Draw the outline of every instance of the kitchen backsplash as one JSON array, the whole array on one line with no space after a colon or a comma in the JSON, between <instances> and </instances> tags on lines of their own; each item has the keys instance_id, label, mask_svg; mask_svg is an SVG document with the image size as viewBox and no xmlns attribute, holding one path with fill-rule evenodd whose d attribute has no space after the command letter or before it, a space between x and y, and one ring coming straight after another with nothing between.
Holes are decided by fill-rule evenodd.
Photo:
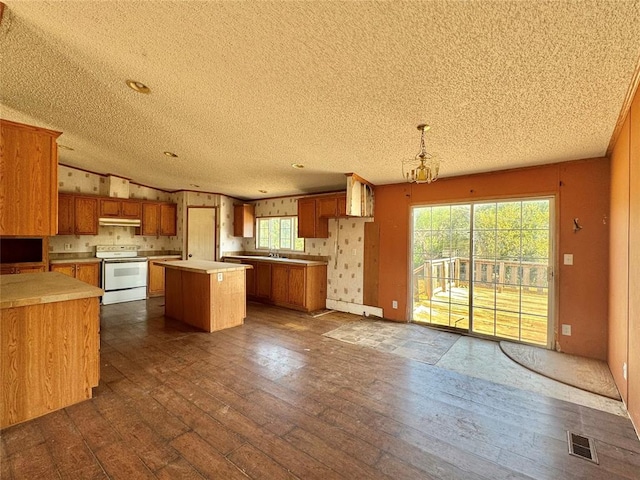
<instances>
[{"instance_id":1,"label":"kitchen backsplash","mask_svg":"<svg viewBox=\"0 0 640 480\"><path fill-rule=\"evenodd\" d=\"M328 258L327 273L327 299L358 304L363 304L363 291L364 224L372 218L354 218L345 218L329 219L329 238L305 239L305 254ZM297 216L297 201L299 197L291 197L280 199L267 199L254 202L256 217L275 216ZM243 240L244 252L258 252L255 246L255 237ZM262 254L266 253L263 249Z\"/></svg>"}]
</instances>

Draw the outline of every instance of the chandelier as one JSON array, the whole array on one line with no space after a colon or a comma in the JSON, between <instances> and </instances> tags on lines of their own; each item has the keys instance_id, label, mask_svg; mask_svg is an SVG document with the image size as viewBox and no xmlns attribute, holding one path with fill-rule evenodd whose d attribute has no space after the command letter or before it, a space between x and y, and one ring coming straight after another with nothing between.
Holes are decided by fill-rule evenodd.
<instances>
[{"instance_id":1,"label":"chandelier","mask_svg":"<svg viewBox=\"0 0 640 480\"><path fill-rule=\"evenodd\" d=\"M410 183L431 183L437 180L439 173L440 162L427 152L426 152L424 136L425 132L431 128L426 124L421 124L416 127L421 131L421 150L413 159L407 160L403 160L402 164L403 172L403 178Z\"/></svg>"}]
</instances>

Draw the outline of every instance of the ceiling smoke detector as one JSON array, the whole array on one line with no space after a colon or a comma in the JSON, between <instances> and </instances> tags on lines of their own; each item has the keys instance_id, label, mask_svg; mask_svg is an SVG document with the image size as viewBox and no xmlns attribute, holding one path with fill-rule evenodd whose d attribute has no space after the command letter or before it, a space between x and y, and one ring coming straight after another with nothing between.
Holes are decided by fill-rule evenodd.
<instances>
[{"instance_id":1,"label":"ceiling smoke detector","mask_svg":"<svg viewBox=\"0 0 640 480\"><path fill-rule=\"evenodd\" d=\"M303 164L298 163L295 163L291 164L292 167L296 169L301 169L305 168Z\"/></svg>"},{"instance_id":2,"label":"ceiling smoke detector","mask_svg":"<svg viewBox=\"0 0 640 480\"><path fill-rule=\"evenodd\" d=\"M165 151L163 152L165 156L173 158L177 158L179 156L176 153L168 151Z\"/></svg>"}]
</instances>

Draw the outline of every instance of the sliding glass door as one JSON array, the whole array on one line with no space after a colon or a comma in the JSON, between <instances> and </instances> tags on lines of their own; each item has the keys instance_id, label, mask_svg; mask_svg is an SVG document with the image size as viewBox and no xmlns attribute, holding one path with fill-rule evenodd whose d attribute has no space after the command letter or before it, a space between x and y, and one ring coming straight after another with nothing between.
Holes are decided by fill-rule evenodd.
<instances>
[{"instance_id":1,"label":"sliding glass door","mask_svg":"<svg viewBox=\"0 0 640 480\"><path fill-rule=\"evenodd\" d=\"M413 321L488 336L547 346L549 342L551 285L549 281L551 270L551 232L553 204L550 198L528 199L414 207L412 213L413 235L412 259Z\"/></svg>"}]
</instances>

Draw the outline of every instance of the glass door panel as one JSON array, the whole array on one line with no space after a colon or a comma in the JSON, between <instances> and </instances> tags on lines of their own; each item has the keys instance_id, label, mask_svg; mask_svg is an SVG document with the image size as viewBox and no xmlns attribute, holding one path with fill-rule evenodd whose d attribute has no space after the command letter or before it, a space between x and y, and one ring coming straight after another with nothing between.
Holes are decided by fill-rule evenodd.
<instances>
[{"instance_id":1,"label":"glass door panel","mask_svg":"<svg viewBox=\"0 0 640 480\"><path fill-rule=\"evenodd\" d=\"M413 230L413 321L468 331L472 333L543 345L548 345L550 298L549 276L551 261L551 199L537 199L484 202L465 204L415 207L412 212Z\"/></svg>"}]
</instances>

